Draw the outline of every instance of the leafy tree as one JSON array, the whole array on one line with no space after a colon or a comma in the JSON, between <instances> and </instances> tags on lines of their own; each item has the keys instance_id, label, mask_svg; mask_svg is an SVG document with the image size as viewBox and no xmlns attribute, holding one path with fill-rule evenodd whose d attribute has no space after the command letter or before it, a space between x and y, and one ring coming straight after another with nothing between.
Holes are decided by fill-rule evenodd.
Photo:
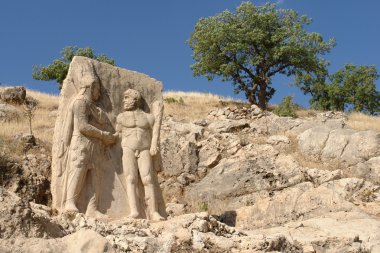
<instances>
[{"instance_id":1,"label":"leafy tree","mask_svg":"<svg viewBox=\"0 0 380 253\"><path fill-rule=\"evenodd\" d=\"M372 114L380 112L380 93L376 88L376 81L379 77L375 66L357 66L350 64L348 64L333 74L329 75L325 72L314 75L306 73L297 76L296 80L296 84L303 90L305 94L309 93L312 97L310 101L311 106L316 109L329 110L334 110L343 111L347 109L355 111L366 112Z\"/></svg>"},{"instance_id":2,"label":"leafy tree","mask_svg":"<svg viewBox=\"0 0 380 253\"><path fill-rule=\"evenodd\" d=\"M272 112L279 116L292 117L297 117L296 112L296 110L300 108L301 107L293 102L293 97L291 96L288 96L284 97L279 105L275 107L276 108Z\"/></svg>"},{"instance_id":3,"label":"leafy tree","mask_svg":"<svg viewBox=\"0 0 380 253\"><path fill-rule=\"evenodd\" d=\"M372 114L376 112L380 112L380 92L376 88L376 80L380 77L378 74L375 66L356 66L351 64L347 64L341 69L336 72L330 76L331 87L340 87L340 97L342 97L343 107L344 110L348 103L349 107L352 107L352 111L357 111L368 112ZM335 96L331 93L331 97Z\"/></svg>"},{"instance_id":4,"label":"leafy tree","mask_svg":"<svg viewBox=\"0 0 380 253\"><path fill-rule=\"evenodd\" d=\"M322 110L330 110L331 107L329 94L326 83L326 79L328 79L328 72L326 66L324 66L311 73L309 72L298 72L295 78L295 85L299 86L302 91L306 94L310 94L311 98L309 102L313 109Z\"/></svg>"},{"instance_id":5,"label":"leafy tree","mask_svg":"<svg viewBox=\"0 0 380 253\"><path fill-rule=\"evenodd\" d=\"M88 47L86 48L79 48L75 46L69 46L64 48L61 52L61 58L53 61L54 62L47 66L33 66L33 70L32 77L37 80L46 80L44 81L56 80L59 85L59 89L62 89L62 84L67 75L70 63L75 56L83 56L103 62L113 65L115 65L115 61L103 54L97 55L95 54L94 50Z\"/></svg>"},{"instance_id":6,"label":"leafy tree","mask_svg":"<svg viewBox=\"0 0 380 253\"><path fill-rule=\"evenodd\" d=\"M251 104L258 104L263 110L275 91L271 84L272 77L278 73L289 76L299 73L312 73L318 69L323 69L327 63L319 56L328 52L335 43L333 39L326 43L320 34L307 32L303 27L310 24L311 20L305 16L301 16L293 10L283 9L276 9L276 4L268 4L261 6L256 6L249 2L243 2L234 13L227 10L214 16L202 18L197 22L188 42L193 51L193 57L196 63L191 66L194 76L205 75L207 79L211 80L217 76L221 77L223 81L232 81L236 93L243 91Z\"/></svg>"}]
</instances>

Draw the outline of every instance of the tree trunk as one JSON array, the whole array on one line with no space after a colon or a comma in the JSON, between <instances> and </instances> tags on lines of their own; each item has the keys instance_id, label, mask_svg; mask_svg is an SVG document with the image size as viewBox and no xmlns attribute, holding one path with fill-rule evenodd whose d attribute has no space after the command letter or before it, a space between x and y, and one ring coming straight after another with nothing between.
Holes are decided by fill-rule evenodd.
<instances>
[{"instance_id":1,"label":"tree trunk","mask_svg":"<svg viewBox=\"0 0 380 253\"><path fill-rule=\"evenodd\" d=\"M251 105L253 104L258 105L256 97L256 94L258 85L254 83L252 83L251 86L247 85L246 85L244 90L245 92L246 97Z\"/></svg>"},{"instance_id":2,"label":"tree trunk","mask_svg":"<svg viewBox=\"0 0 380 253\"><path fill-rule=\"evenodd\" d=\"M245 94L247 95L246 96L250 104L257 104L256 98L254 92L250 92Z\"/></svg>"},{"instance_id":3,"label":"tree trunk","mask_svg":"<svg viewBox=\"0 0 380 253\"><path fill-rule=\"evenodd\" d=\"M30 134L33 135L32 128L32 120L33 119L29 118L29 124L30 130Z\"/></svg>"},{"instance_id":4,"label":"tree trunk","mask_svg":"<svg viewBox=\"0 0 380 253\"><path fill-rule=\"evenodd\" d=\"M259 90L259 106L262 110L266 110L266 90L267 84L264 82L259 85L260 89Z\"/></svg>"}]
</instances>

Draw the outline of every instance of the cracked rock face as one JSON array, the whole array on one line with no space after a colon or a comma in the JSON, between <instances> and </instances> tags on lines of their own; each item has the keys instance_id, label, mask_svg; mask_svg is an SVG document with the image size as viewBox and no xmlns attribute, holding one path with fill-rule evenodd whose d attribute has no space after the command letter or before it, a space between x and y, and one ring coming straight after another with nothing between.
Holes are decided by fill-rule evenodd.
<instances>
[{"instance_id":1,"label":"cracked rock face","mask_svg":"<svg viewBox=\"0 0 380 253\"><path fill-rule=\"evenodd\" d=\"M12 191L11 180L0 191L0 252L51 252L134 252L344 252L380 252L380 167L379 132L359 131L342 127L342 115L328 114L306 119L285 118L257 111L253 108L242 111L224 108L209 115L207 121L191 122L177 122L167 118L163 123L161 134L162 171L157 174L167 203L168 221L152 222L141 219L98 220L81 214L71 217L58 215L49 207L22 200L22 191ZM29 157L26 165L38 167L38 158ZM233 118L238 114L251 116ZM20 168L27 175L28 169ZM32 180L28 180L28 184L34 184Z\"/></svg>"},{"instance_id":2,"label":"cracked rock face","mask_svg":"<svg viewBox=\"0 0 380 253\"><path fill-rule=\"evenodd\" d=\"M51 157L43 147L33 147L36 154L29 154L25 156L19 161L15 161L11 160L0 166L1 183L4 188L16 194L26 201L31 201L35 203L47 205L51 203L50 183L51 173ZM14 142L18 145L25 145L24 141L16 139Z\"/></svg>"},{"instance_id":3,"label":"cracked rock face","mask_svg":"<svg viewBox=\"0 0 380 253\"><path fill-rule=\"evenodd\" d=\"M349 176L363 177L373 182L380 183L380 175L377 167L379 166L373 162L380 156L380 133L373 131L355 131L351 129L331 129L327 127L317 127L306 130L298 136L298 142L301 153L315 160L320 160L324 162L338 162L344 164L348 168L342 171ZM365 173L361 173L360 171L365 171Z\"/></svg>"}]
</instances>

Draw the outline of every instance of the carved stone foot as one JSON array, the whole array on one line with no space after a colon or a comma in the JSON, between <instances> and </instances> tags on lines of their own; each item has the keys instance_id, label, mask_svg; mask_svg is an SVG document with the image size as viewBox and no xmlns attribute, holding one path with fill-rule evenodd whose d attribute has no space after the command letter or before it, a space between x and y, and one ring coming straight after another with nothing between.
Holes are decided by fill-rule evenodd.
<instances>
[{"instance_id":1,"label":"carved stone foot","mask_svg":"<svg viewBox=\"0 0 380 253\"><path fill-rule=\"evenodd\" d=\"M161 216L158 212L153 212L150 218L150 220L155 221L161 221L165 220L165 218Z\"/></svg>"},{"instance_id":2,"label":"carved stone foot","mask_svg":"<svg viewBox=\"0 0 380 253\"><path fill-rule=\"evenodd\" d=\"M96 219L106 219L110 218L106 215L96 210L87 210L86 215L87 216L92 217Z\"/></svg>"},{"instance_id":3,"label":"carved stone foot","mask_svg":"<svg viewBox=\"0 0 380 253\"><path fill-rule=\"evenodd\" d=\"M128 218L132 218L135 219L139 217L139 213L136 211L131 211L131 212L128 216Z\"/></svg>"},{"instance_id":4,"label":"carved stone foot","mask_svg":"<svg viewBox=\"0 0 380 253\"><path fill-rule=\"evenodd\" d=\"M78 213L79 211L77 207L76 207L74 203L66 203L65 207L64 212L71 213Z\"/></svg>"}]
</instances>

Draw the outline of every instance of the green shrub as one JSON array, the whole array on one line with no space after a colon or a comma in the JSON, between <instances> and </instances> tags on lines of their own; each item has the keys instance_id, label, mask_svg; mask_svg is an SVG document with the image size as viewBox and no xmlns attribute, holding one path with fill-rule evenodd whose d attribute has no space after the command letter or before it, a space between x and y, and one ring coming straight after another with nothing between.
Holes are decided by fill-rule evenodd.
<instances>
[{"instance_id":1,"label":"green shrub","mask_svg":"<svg viewBox=\"0 0 380 253\"><path fill-rule=\"evenodd\" d=\"M281 102L272 112L279 116L290 117L297 117L296 113L295 111L301 107L293 102L293 97L291 96L287 96L283 98Z\"/></svg>"},{"instance_id":2,"label":"green shrub","mask_svg":"<svg viewBox=\"0 0 380 253\"><path fill-rule=\"evenodd\" d=\"M206 202L200 202L199 205L199 211L203 212L207 212L209 208L208 205L208 203Z\"/></svg>"}]
</instances>

